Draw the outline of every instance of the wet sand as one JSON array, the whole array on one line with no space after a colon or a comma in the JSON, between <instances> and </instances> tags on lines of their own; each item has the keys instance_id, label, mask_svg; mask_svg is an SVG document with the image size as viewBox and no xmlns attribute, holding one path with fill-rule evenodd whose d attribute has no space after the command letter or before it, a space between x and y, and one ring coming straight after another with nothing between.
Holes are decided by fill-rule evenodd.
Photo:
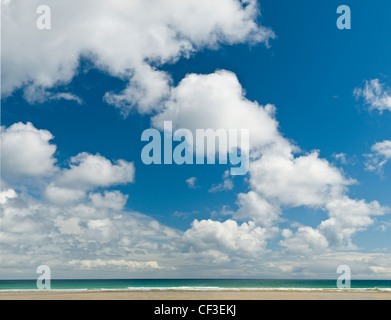
<instances>
[{"instance_id":1,"label":"wet sand","mask_svg":"<svg viewBox=\"0 0 391 320\"><path fill-rule=\"evenodd\" d=\"M16 291L14 292L0 292L0 300L391 300L391 292L368 292L352 291L346 292L324 291L261 291L170 291L146 291L142 292L138 291L51 291Z\"/></svg>"}]
</instances>

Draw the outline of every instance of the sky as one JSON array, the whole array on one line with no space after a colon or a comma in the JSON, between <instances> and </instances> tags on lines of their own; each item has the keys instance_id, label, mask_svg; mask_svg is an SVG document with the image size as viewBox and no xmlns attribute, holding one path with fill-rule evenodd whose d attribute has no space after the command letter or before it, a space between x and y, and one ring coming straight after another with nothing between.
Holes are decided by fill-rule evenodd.
<instances>
[{"instance_id":1,"label":"sky","mask_svg":"<svg viewBox=\"0 0 391 320\"><path fill-rule=\"evenodd\" d=\"M387 279L391 277L391 197L391 71L390 2L386 0L366 1L255 0L117 1L46 1L44 9L36 11L43 3L35 0L2 0L1 101L0 279L35 278L38 265L48 265L54 278L336 278L338 265L349 265L353 279ZM148 143L140 139L144 131L153 128L162 131L164 121L171 121L174 129L185 128L195 135L197 129L249 130L250 142L247 150L238 143L237 148L250 154L249 169L246 175L230 175L231 164L144 164L140 153ZM351 29L338 29L339 5L350 6Z\"/></svg>"}]
</instances>

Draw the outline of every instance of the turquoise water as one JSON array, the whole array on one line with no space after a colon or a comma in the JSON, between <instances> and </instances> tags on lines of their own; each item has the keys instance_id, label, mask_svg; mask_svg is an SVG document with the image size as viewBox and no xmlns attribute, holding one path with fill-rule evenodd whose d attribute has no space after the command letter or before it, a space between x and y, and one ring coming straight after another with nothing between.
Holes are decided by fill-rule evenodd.
<instances>
[{"instance_id":1,"label":"turquoise water","mask_svg":"<svg viewBox=\"0 0 391 320\"><path fill-rule=\"evenodd\" d=\"M338 290L335 280L237 280L193 279L112 279L103 279L98 280L88 279L82 280L79 279L75 280L51 280L51 289L58 290L162 290L255 290L259 289L268 290L308 290L312 289L319 290ZM351 280L351 289L389 291L391 295L391 280ZM0 280L0 291L17 290L37 290L36 280Z\"/></svg>"}]
</instances>

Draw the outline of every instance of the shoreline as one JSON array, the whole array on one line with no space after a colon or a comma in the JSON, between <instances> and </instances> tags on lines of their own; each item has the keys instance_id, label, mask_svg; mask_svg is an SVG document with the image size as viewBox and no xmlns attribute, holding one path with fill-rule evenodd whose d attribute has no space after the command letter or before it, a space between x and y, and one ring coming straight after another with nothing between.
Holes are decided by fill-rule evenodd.
<instances>
[{"instance_id":1,"label":"shoreline","mask_svg":"<svg viewBox=\"0 0 391 320\"><path fill-rule=\"evenodd\" d=\"M4 291L0 291L0 300L391 300L391 292L383 291L362 291L353 289L340 291L328 290L309 290L305 291L299 290L289 290L285 291L281 290L221 290L217 291L209 290L202 291L194 290L153 290L145 291L135 290L70 290L50 290L44 291L36 290L32 291L26 290Z\"/></svg>"}]
</instances>

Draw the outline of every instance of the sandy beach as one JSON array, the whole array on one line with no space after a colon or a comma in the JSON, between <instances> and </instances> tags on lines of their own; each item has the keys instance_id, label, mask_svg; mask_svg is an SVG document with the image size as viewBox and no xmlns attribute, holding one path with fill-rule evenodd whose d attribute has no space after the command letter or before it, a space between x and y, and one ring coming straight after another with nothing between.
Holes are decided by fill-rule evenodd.
<instances>
[{"instance_id":1,"label":"sandy beach","mask_svg":"<svg viewBox=\"0 0 391 320\"><path fill-rule=\"evenodd\" d=\"M76 291L50 291L28 291L0 292L0 300L391 300L391 292L368 292L352 291L346 292L324 291L261 291L165 291L102 291L90 291L86 292Z\"/></svg>"}]
</instances>

